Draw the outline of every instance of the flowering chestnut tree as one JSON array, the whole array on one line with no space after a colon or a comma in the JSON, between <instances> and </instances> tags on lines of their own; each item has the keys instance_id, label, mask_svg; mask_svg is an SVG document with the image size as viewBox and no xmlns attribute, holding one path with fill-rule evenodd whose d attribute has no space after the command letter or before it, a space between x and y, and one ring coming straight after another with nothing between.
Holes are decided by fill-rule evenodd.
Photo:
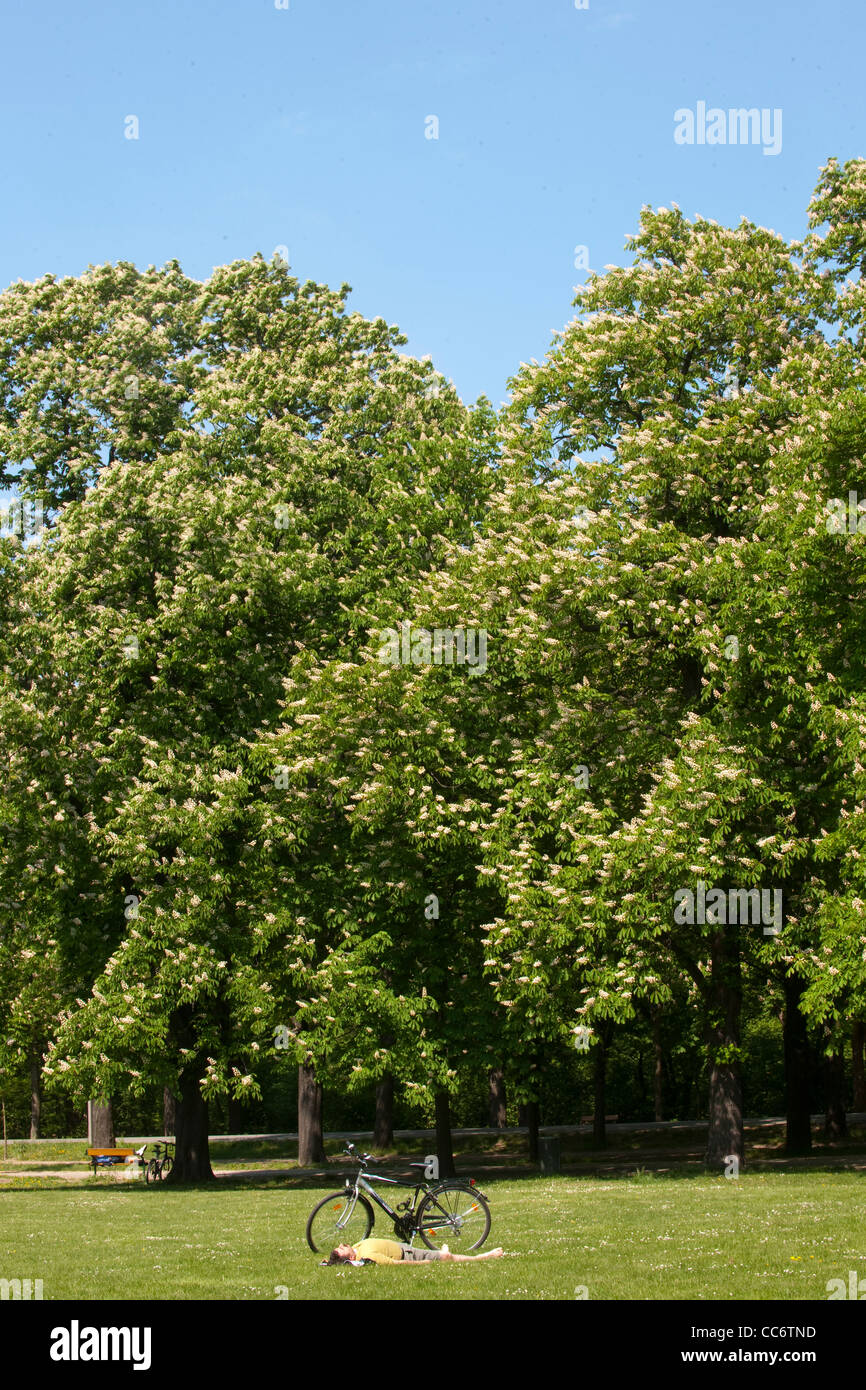
<instances>
[{"instance_id":1,"label":"flowering chestnut tree","mask_svg":"<svg viewBox=\"0 0 866 1390\"><path fill-rule=\"evenodd\" d=\"M468 411L430 365L401 356L396 329L345 312L345 294L294 280L283 266L257 259L220 269L195 295L196 339L189 403L163 439L105 463L84 495L66 503L53 530L28 567L26 604L38 615L40 666L29 691L46 736L69 757L71 787L60 809L86 827L88 851L104 866L102 893L96 909L121 925L90 990L66 1016L50 1051L46 1074L84 1095L168 1085L179 1095L177 1179L209 1177L206 1104L209 1093L256 1094L256 1064L285 1013L261 959L269 914L284 891L261 834L266 799L249 751L276 714L293 661L308 650L351 651L358 638L357 609L373 594L405 582L406 571L434 563L441 535L471 532L473 513L489 484L482 467L489 407ZM65 694L59 710L48 702L57 684Z\"/></svg>"}]
</instances>

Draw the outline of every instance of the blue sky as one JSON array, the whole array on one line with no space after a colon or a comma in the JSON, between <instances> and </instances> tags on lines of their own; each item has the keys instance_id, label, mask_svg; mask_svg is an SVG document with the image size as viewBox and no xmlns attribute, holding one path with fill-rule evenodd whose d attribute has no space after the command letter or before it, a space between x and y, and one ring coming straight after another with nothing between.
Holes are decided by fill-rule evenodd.
<instances>
[{"instance_id":1,"label":"blue sky","mask_svg":"<svg viewBox=\"0 0 866 1390\"><path fill-rule=\"evenodd\" d=\"M731 224L745 216L788 237L803 235L806 205L826 157L865 155L864 0L727 0L593 0L579 11L572 0L459 4L452 0L291 0L283 10L272 0L148 0L148 4L7 0L4 10L4 216L0 225L0 287L47 273L78 275L90 264L125 259L144 267L177 257L186 273L203 280L216 265L287 245L294 275L335 285L351 283L350 309L400 325L412 353L428 354L467 401L484 392L498 405L521 360L544 357L553 332L571 319L573 291L587 273L575 267L575 246L586 245L592 269L629 260L622 246L644 203L671 205ZM782 149L768 156L758 144L676 144L674 111L706 107L782 109ZM124 138L126 117L138 117L138 140Z\"/></svg>"}]
</instances>

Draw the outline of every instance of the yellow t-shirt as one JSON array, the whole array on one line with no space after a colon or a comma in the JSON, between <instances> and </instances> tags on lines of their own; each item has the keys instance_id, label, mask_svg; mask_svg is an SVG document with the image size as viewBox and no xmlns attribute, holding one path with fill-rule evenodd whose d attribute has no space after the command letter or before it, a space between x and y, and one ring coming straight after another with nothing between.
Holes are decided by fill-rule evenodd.
<instances>
[{"instance_id":1,"label":"yellow t-shirt","mask_svg":"<svg viewBox=\"0 0 866 1390\"><path fill-rule=\"evenodd\" d=\"M402 1263L403 1253L401 1245L396 1241L385 1239L367 1238L357 1243L354 1247L358 1259L369 1259L380 1265L397 1264Z\"/></svg>"}]
</instances>

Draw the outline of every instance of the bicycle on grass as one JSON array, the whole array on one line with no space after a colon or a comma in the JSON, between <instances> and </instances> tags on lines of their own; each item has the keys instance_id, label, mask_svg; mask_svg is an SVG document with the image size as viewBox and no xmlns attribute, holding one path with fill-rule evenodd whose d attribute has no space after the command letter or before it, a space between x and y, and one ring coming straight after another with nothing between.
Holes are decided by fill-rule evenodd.
<instances>
[{"instance_id":1,"label":"bicycle on grass","mask_svg":"<svg viewBox=\"0 0 866 1390\"><path fill-rule=\"evenodd\" d=\"M176 1146L172 1143L164 1141L153 1144L157 1155L147 1163L145 1170L145 1177L146 1183L157 1182L167 1177L173 1166L173 1157L169 1151ZM165 1153L161 1156L160 1151L164 1147Z\"/></svg>"},{"instance_id":2,"label":"bicycle on grass","mask_svg":"<svg viewBox=\"0 0 866 1390\"><path fill-rule=\"evenodd\" d=\"M355 1245L370 1235L375 1217L371 1200L392 1219L396 1239L411 1244L417 1234L429 1249L441 1249L446 1243L453 1254L481 1247L489 1234L491 1221L488 1198L475 1187L475 1180L447 1180L432 1184L420 1181L414 1185L414 1195L393 1208L370 1184L374 1182L406 1188L413 1184L367 1172L370 1154L356 1156L354 1144L347 1143L344 1152L357 1158L359 1167L354 1179L346 1179L344 1191L331 1194L320 1201L309 1215L306 1230L307 1243L315 1253L343 1244ZM424 1163L413 1163L410 1167L425 1168Z\"/></svg>"}]
</instances>

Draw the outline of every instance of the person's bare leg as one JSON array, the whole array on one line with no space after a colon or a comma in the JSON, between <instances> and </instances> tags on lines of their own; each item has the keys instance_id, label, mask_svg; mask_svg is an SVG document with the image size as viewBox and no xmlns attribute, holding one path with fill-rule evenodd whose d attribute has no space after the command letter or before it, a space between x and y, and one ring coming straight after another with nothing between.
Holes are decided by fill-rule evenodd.
<instances>
[{"instance_id":1,"label":"person's bare leg","mask_svg":"<svg viewBox=\"0 0 866 1390\"><path fill-rule=\"evenodd\" d=\"M449 1253L443 1256L443 1258L455 1262L466 1262L500 1257L504 1255L504 1251L502 1247L498 1247L493 1250L476 1255L466 1255Z\"/></svg>"}]
</instances>

